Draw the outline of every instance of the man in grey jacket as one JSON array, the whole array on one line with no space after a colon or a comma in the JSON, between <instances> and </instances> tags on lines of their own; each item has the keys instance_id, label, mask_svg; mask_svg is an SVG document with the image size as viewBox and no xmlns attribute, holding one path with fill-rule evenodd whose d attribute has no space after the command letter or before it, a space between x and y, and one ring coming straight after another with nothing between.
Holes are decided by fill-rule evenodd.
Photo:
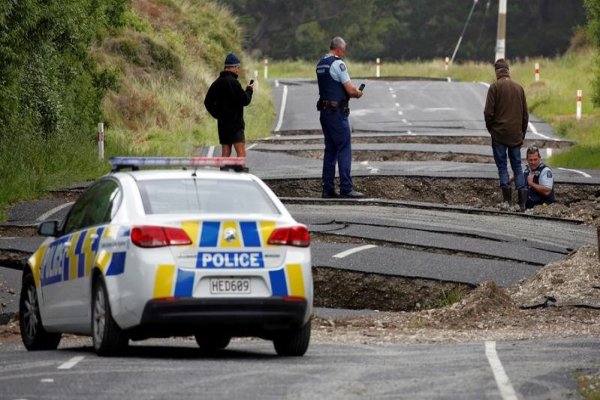
<instances>
[{"instance_id":1,"label":"man in grey jacket","mask_svg":"<svg viewBox=\"0 0 600 400\"><path fill-rule=\"evenodd\" d=\"M507 165L507 157L510 162L515 180L515 187L518 191L519 207L524 212L528 192L523 176L521 160L521 149L527 129L529 117L524 89L510 78L508 61L500 59L495 62L496 81L489 86L484 112L486 127L492 138L492 146L494 158L498 171L504 201L510 205L512 201L512 192Z\"/></svg>"}]
</instances>

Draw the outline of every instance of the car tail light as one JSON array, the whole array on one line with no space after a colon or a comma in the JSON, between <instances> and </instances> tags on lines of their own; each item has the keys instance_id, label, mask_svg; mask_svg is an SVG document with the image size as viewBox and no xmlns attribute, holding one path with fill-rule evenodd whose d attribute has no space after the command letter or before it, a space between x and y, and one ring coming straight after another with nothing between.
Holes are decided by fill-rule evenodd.
<instances>
[{"instance_id":1,"label":"car tail light","mask_svg":"<svg viewBox=\"0 0 600 400\"><path fill-rule=\"evenodd\" d=\"M278 228L273 231L268 240L268 244L273 245L285 245L297 247L308 247L310 244L310 236L309 232L306 227L299 225L298 226L286 227Z\"/></svg>"},{"instance_id":2,"label":"car tail light","mask_svg":"<svg viewBox=\"0 0 600 400\"><path fill-rule=\"evenodd\" d=\"M184 230L179 228L152 226L141 226L139 227L134 227L131 232L131 239L133 243L139 247L146 248L150 248L181 245L188 245L192 244L192 241Z\"/></svg>"}]
</instances>

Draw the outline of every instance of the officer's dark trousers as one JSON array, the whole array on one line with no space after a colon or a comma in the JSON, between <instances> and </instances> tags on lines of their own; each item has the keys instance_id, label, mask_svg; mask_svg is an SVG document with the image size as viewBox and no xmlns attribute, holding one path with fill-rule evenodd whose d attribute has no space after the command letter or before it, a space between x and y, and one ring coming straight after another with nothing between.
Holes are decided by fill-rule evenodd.
<instances>
[{"instance_id":1,"label":"officer's dark trousers","mask_svg":"<svg viewBox=\"0 0 600 400\"><path fill-rule=\"evenodd\" d=\"M344 194L351 192L353 188L351 176L351 164L352 160L351 141L351 132L348 118L344 116L342 112L338 110L324 110L320 112L320 122L323 130L325 147L324 154L322 176L323 193L331 193L335 190L334 182L336 162L338 166L340 178L340 192Z\"/></svg>"}]
</instances>

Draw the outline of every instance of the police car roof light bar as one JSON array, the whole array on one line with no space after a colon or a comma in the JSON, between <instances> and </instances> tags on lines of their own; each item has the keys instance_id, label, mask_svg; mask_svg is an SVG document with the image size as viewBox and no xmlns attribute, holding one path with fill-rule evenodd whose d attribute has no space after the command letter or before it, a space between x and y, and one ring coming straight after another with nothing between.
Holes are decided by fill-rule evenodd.
<instances>
[{"instance_id":1,"label":"police car roof light bar","mask_svg":"<svg viewBox=\"0 0 600 400\"><path fill-rule=\"evenodd\" d=\"M140 167L238 167L242 168L245 164L245 157L111 157L109 161L112 167L112 172L117 172L123 169L130 168L133 170L139 170Z\"/></svg>"}]
</instances>

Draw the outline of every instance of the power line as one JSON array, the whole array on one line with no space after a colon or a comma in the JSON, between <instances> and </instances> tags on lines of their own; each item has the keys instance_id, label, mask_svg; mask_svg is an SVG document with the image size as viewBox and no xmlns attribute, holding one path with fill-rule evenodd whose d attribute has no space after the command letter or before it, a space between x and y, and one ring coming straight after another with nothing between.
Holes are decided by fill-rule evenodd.
<instances>
[{"instance_id":1,"label":"power line","mask_svg":"<svg viewBox=\"0 0 600 400\"><path fill-rule=\"evenodd\" d=\"M478 2L478 0L474 0L473 5L468 16L461 34L450 61L450 64L453 64L456 54L461 43L469 22L472 16L474 10Z\"/></svg>"}]
</instances>

